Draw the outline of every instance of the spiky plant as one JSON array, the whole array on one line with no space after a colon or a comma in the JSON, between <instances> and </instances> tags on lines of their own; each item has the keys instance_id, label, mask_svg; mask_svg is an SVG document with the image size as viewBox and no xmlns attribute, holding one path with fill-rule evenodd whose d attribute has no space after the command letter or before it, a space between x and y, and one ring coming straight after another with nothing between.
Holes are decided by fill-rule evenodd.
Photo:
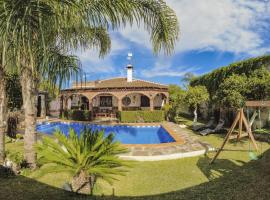
<instances>
[{"instance_id":1,"label":"spiky plant","mask_svg":"<svg viewBox=\"0 0 270 200\"><path fill-rule=\"evenodd\" d=\"M119 154L127 152L127 149L121 146L119 142L114 141L114 135L109 133L108 137L104 135L104 131L93 131L90 129L84 129L78 136L72 128L67 136L59 130L54 133L54 137L44 137L42 141L37 143L36 147L39 157L39 162L42 164L52 164L49 168L44 167L46 173L59 172L68 172L73 178L71 182L72 190L75 192L85 192L86 189L92 194L95 183L100 178L110 183L115 180L117 175L124 175L126 171L126 167L131 165L126 161L122 160L117 156Z\"/></svg>"}]
</instances>

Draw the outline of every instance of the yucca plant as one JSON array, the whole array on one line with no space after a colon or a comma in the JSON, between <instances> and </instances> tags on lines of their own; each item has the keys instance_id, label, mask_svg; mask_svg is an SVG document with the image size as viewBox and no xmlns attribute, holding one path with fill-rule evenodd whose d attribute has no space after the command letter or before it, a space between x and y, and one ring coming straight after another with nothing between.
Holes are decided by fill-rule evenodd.
<instances>
[{"instance_id":1,"label":"yucca plant","mask_svg":"<svg viewBox=\"0 0 270 200\"><path fill-rule=\"evenodd\" d=\"M127 152L127 149L121 146L119 142L114 141L114 136L112 133L107 136L104 135L104 131L93 131L90 129L84 129L78 136L72 128L67 136L59 130L54 133L54 137L44 137L42 141L37 143L36 147L39 157L39 162L42 164L50 164L52 167L44 167L46 173L59 172L68 172L73 178L71 182L72 191L81 193L87 191L92 194L97 179L101 178L111 184L113 180L116 180L116 175L124 175L130 165L127 161L122 160L117 156L119 154Z\"/></svg>"}]
</instances>

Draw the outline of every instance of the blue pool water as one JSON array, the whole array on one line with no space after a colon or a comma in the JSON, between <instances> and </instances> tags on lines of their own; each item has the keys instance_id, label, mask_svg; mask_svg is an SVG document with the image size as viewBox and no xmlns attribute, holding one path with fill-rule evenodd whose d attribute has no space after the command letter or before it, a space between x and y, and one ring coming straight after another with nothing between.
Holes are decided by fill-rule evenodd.
<instances>
[{"instance_id":1,"label":"blue pool water","mask_svg":"<svg viewBox=\"0 0 270 200\"><path fill-rule=\"evenodd\" d=\"M93 130L104 130L106 136L107 135L113 132L115 136L115 140L119 141L124 144L157 144L164 143L175 142L172 136L161 126L132 126L118 125L114 126L110 125L100 125L90 124L70 123L70 124L58 122L56 123L49 123L37 124L36 128L38 132L49 134L53 134L56 129L60 129L63 133L67 135L70 128L74 129L76 133L80 133L85 127L90 128Z\"/></svg>"}]
</instances>

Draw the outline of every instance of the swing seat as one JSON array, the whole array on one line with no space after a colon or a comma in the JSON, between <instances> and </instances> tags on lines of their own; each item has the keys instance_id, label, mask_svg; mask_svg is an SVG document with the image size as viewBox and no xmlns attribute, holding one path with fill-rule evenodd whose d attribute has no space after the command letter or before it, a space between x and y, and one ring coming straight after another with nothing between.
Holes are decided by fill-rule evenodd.
<instances>
[{"instance_id":1,"label":"swing seat","mask_svg":"<svg viewBox=\"0 0 270 200\"><path fill-rule=\"evenodd\" d=\"M229 138L229 140L237 139L238 137L238 135L231 135ZM243 133L239 139L246 137L248 137L248 133Z\"/></svg>"}]
</instances>

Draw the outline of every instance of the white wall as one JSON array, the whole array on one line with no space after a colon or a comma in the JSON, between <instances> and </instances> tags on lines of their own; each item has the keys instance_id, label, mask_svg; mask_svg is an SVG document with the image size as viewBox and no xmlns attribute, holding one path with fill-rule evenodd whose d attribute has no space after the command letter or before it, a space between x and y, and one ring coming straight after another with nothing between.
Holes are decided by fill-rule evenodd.
<instances>
[{"instance_id":1,"label":"white wall","mask_svg":"<svg viewBox=\"0 0 270 200\"><path fill-rule=\"evenodd\" d=\"M129 94L125 96L129 97L131 100L131 102L129 106L126 107L139 107L140 107L141 103L141 94ZM99 96L96 96L93 100L93 107L99 107L100 103L100 101ZM118 99L114 96L112 96L113 104L114 107L118 107ZM123 104L121 105L124 107L125 107ZM121 98L121 102L122 104L122 100ZM105 94L104 96L106 96Z\"/></svg>"},{"instance_id":2,"label":"white wall","mask_svg":"<svg viewBox=\"0 0 270 200\"><path fill-rule=\"evenodd\" d=\"M79 105L80 97L78 96L73 96L71 103L71 106L78 106Z\"/></svg>"},{"instance_id":3,"label":"white wall","mask_svg":"<svg viewBox=\"0 0 270 200\"><path fill-rule=\"evenodd\" d=\"M155 96L154 101L154 107L161 107L163 99L162 101L162 95L161 94L157 96ZM164 100L164 105L165 103L165 98Z\"/></svg>"},{"instance_id":4,"label":"white wall","mask_svg":"<svg viewBox=\"0 0 270 200\"><path fill-rule=\"evenodd\" d=\"M129 97L131 100L131 102L129 106L126 107L139 107L141 104L141 95L139 94L130 94L125 96Z\"/></svg>"},{"instance_id":5,"label":"white wall","mask_svg":"<svg viewBox=\"0 0 270 200\"><path fill-rule=\"evenodd\" d=\"M60 100L58 99L56 99L54 100L49 103L49 113L51 116L55 116L55 117L59 116L60 110L61 109L60 106Z\"/></svg>"}]
</instances>

